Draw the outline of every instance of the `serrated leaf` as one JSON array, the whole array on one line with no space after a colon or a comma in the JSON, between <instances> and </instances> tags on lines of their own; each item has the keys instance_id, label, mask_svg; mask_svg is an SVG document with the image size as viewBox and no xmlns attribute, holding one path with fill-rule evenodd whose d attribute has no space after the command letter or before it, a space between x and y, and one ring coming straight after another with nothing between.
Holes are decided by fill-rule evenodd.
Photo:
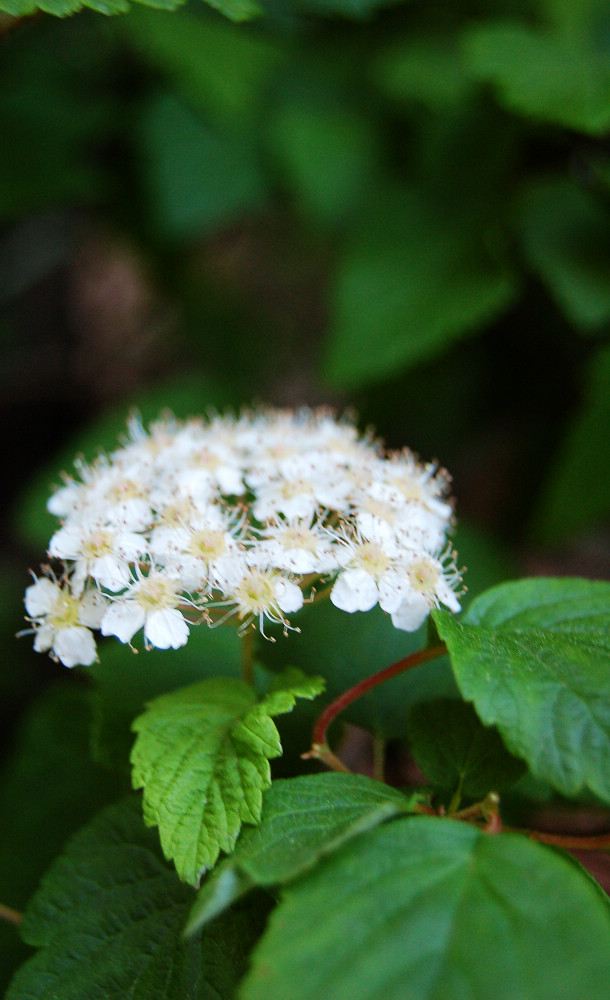
<instances>
[{"instance_id":1,"label":"serrated leaf","mask_svg":"<svg viewBox=\"0 0 610 1000\"><path fill-rule=\"evenodd\" d=\"M610 124L610 64L603 46L599 42L602 25L579 25L579 31L532 27L516 21L498 21L471 27L464 34L464 53L467 70L476 78L490 82L494 85L503 104L517 113L540 120L552 122L593 135L604 135Z\"/></svg>"},{"instance_id":2,"label":"serrated leaf","mask_svg":"<svg viewBox=\"0 0 610 1000\"><path fill-rule=\"evenodd\" d=\"M87 8L106 15L123 14L130 9L130 3L126 0L0 0L0 10L14 17L29 16L37 10L62 18L73 14ZM173 10L182 5L186 0L135 0L135 2L155 8Z\"/></svg>"},{"instance_id":3,"label":"serrated leaf","mask_svg":"<svg viewBox=\"0 0 610 1000\"><path fill-rule=\"evenodd\" d=\"M460 215L459 202L463 194L456 189L457 209L426 191L406 188L396 197L379 197L374 218L361 225L338 266L331 294L331 329L322 373L333 384L348 388L368 384L434 356L458 338L463 337L507 307L515 292L513 276L490 251L481 231L470 216Z\"/></svg>"},{"instance_id":4,"label":"serrated leaf","mask_svg":"<svg viewBox=\"0 0 610 1000\"><path fill-rule=\"evenodd\" d=\"M364 678L421 649L426 645L427 631L425 625L413 634L398 630L392 625L390 617L377 608L365 613L348 615L327 601L304 607L297 620L302 632L283 641L261 644L257 654L269 669L277 671L282 669L287 659L304 670L310 669L313 663L324 668L327 696L331 700ZM363 696L341 714L341 719L352 722L387 738L404 736L406 723L406 712L410 704L438 696L455 696L457 692L448 657L443 657L396 677Z\"/></svg>"},{"instance_id":5,"label":"serrated leaf","mask_svg":"<svg viewBox=\"0 0 610 1000\"><path fill-rule=\"evenodd\" d=\"M464 697L473 702L483 723L497 726L509 750L525 760L534 775L549 782L566 796L575 796L586 788L610 802L610 583L588 580L533 578L493 587L474 601L461 622L441 611L434 614L439 633L447 644L457 682Z\"/></svg>"},{"instance_id":6,"label":"serrated leaf","mask_svg":"<svg viewBox=\"0 0 610 1000\"><path fill-rule=\"evenodd\" d=\"M232 678L213 678L157 698L133 724L137 737L132 753L133 785L144 790L144 817L148 825L158 825L165 857L174 860L179 876L186 881L197 884L202 873L216 862L220 851L232 852L243 822L257 823L260 817L263 790L270 784L269 760L282 754L279 736L271 716L290 711L297 697L313 697L322 689L322 682L294 672L290 679L260 702L249 685Z\"/></svg>"},{"instance_id":7,"label":"serrated leaf","mask_svg":"<svg viewBox=\"0 0 610 1000\"><path fill-rule=\"evenodd\" d=\"M607 516L610 509L610 450L602 444L610 438L610 350L606 348L592 358L585 375L584 397L581 409L575 413L564 441L552 465L548 481L542 491L532 530L533 534L547 543L563 542L575 533L594 526Z\"/></svg>"},{"instance_id":8,"label":"serrated leaf","mask_svg":"<svg viewBox=\"0 0 610 1000\"><path fill-rule=\"evenodd\" d=\"M69 836L97 810L124 792L128 786L92 762L89 753L89 735L91 716L87 691L67 679L45 689L31 706L15 734L11 753L7 754L0 777L0 901L19 910L23 909L35 890L42 875ZM4 996L10 974L28 953L11 925L2 921L0 925L0 996ZM2 707L11 708L8 697Z\"/></svg>"},{"instance_id":9,"label":"serrated leaf","mask_svg":"<svg viewBox=\"0 0 610 1000\"><path fill-rule=\"evenodd\" d=\"M234 913L223 927L215 925L204 938L185 943L181 930L193 893L159 857L157 838L143 826L138 800L130 799L108 808L69 842L63 855L55 861L27 909L21 932L27 942L41 950L16 973L7 995L7 1000L116 1000L230 1000L249 947L261 923L251 911L246 920Z\"/></svg>"},{"instance_id":10,"label":"serrated leaf","mask_svg":"<svg viewBox=\"0 0 610 1000\"><path fill-rule=\"evenodd\" d=\"M199 894L188 921L187 931L192 933L219 914L236 899L255 886L270 886L291 881L314 866L323 856L338 849L342 844L394 816L412 811L414 796L408 798L390 787L363 776L352 774L326 773L275 781L264 794L263 811L260 825L243 831L233 856L220 863L208 877Z\"/></svg>"},{"instance_id":11,"label":"serrated leaf","mask_svg":"<svg viewBox=\"0 0 610 1000\"><path fill-rule=\"evenodd\" d=\"M239 991L240 1000L310 1000L314 996L339 1000L465 1000L516 1000L572 1000L576 997L605 1000L610 973L610 917L608 908L589 881L561 856L518 835L489 836L468 825L428 816L395 822L368 832L321 863L314 871L288 887L253 955L252 968Z\"/></svg>"},{"instance_id":12,"label":"serrated leaf","mask_svg":"<svg viewBox=\"0 0 610 1000\"><path fill-rule=\"evenodd\" d=\"M408 717L408 735L412 754L420 767L439 790L455 794L459 801L462 797L480 798L491 791L500 791L509 787L521 777L525 770L524 762L512 756L505 748L497 729L484 727L470 704L458 700L441 699L411 707Z\"/></svg>"},{"instance_id":13,"label":"serrated leaf","mask_svg":"<svg viewBox=\"0 0 610 1000\"><path fill-rule=\"evenodd\" d=\"M529 185L519 199L515 221L528 261L538 273L569 320L585 331L594 330L610 320L610 284L608 277L610 270L610 215L605 204L596 200L571 178L549 177Z\"/></svg>"}]
</instances>

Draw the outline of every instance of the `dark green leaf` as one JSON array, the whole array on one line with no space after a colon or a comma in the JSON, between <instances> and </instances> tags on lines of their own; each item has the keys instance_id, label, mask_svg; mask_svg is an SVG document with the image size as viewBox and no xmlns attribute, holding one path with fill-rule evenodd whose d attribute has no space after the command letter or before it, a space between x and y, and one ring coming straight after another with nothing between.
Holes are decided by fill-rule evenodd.
<instances>
[{"instance_id":1,"label":"dark green leaf","mask_svg":"<svg viewBox=\"0 0 610 1000\"><path fill-rule=\"evenodd\" d=\"M586 375L585 396L581 409L575 414L565 440L552 465L549 481L543 489L534 521L533 533L547 543L562 543L583 529L593 527L609 515L610 507L610 450L604 444L610 437L610 350L606 348L593 357Z\"/></svg>"},{"instance_id":2,"label":"dark green leaf","mask_svg":"<svg viewBox=\"0 0 610 1000\"><path fill-rule=\"evenodd\" d=\"M368 384L432 357L503 310L513 297L515 286L510 273L486 248L482 228L456 210L424 190L404 189L398 197L379 197L374 218L360 226L340 265L332 292L330 337L323 372L331 383L347 387Z\"/></svg>"},{"instance_id":3,"label":"dark green leaf","mask_svg":"<svg viewBox=\"0 0 610 1000\"><path fill-rule=\"evenodd\" d=\"M281 106L272 124L270 152L276 159L302 210L316 219L332 221L346 216L363 197L377 164L377 153L375 137L368 120L350 107L315 106L302 100L296 100Z\"/></svg>"},{"instance_id":4,"label":"dark green leaf","mask_svg":"<svg viewBox=\"0 0 610 1000\"><path fill-rule=\"evenodd\" d=\"M292 880L314 866L323 856L336 850L346 841L399 814L410 811L414 802L393 789L363 776L352 774L327 773L275 781L264 794L263 809L260 826L243 831L233 856L222 862L211 872L199 893L189 919L188 930L193 932L215 917L237 898L255 886L270 886Z\"/></svg>"},{"instance_id":5,"label":"dark green leaf","mask_svg":"<svg viewBox=\"0 0 610 1000\"><path fill-rule=\"evenodd\" d=\"M149 196L148 212L153 223L166 239L179 240L208 235L218 229L232 224L247 212L261 205L265 195L265 186L253 146L244 135L212 129L168 92L154 100L144 113L141 125L141 144L145 187Z\"/></svg>"},{"instance_id":6,"label":"dark green leaf","mask_svg":"<svg viewBox=\"0 0 610 1000\"><path fill-rule=\"evenodd\" d=\"M18 910L22 910L37 886L41 876L70 834L96 811L128 788L90 760L89 745L91 719L88 692L67 679L44 691L33 704L18 730L0 776L0 901ZM4 953L0 971L0 995L4 996L7 979L5 973L26 956L13 926L4 923L0 928L0 950Z\"/></svg>"},{"instance_id":7,"label":"dark green leaf","mask_svg":"<svg viewBox=\"0 0 610 1000\"><path fill-rule=\"evenodd\" d=\"M203 938L184 942L182 928L193 894L160 859L155 836L143 826L137 798L112 806L70 841L64 854L52 866L27 911L22 930L27 943L42 949L16 973L6 1000L134 1000L229 1000L243 968L246 953L261 924L254 914L229 914L223 925L215 925Z\"/></svg>"},{"instance_id":8,"label":"dark green leaf","mask_svg":"<svg viewBox=\"0 0 610 1000\"><path fill-rule=\"evenodd\" d=\"M332 699L364 678L421 649L426 643L426 626L413 633L396 630L390 619L378 607L366 613L347 614L335 608L328 600L306 607L294 618L301 630L300 634L278 639L276 643L260 643L258 657L269 669L280 670L287 661L304 669L323 669L327 684L327 695ZM385 737L404 736L407 709L410 704L438 696L456 695L455 683L446 657L411 670L381 685L357 701L341 714L341 719L353 722Z\"/></svg>"},{"instance_id":9,"label":"dark green leaf","mask_svg":"<svg viewBox=\"0 0 610 1000\"><path fill-rule=\"evenodd\" d=\"M529 185L519 202L516 223L521 235L525 254L530 264L539 274L570 321L586 330L597 328L610 320L610 213L602 202L598 202L570 178L548 178Z\"/></svg>"},{"instance_id":10,"label":"dark green leaf","mask_svg":"<svg viewBox=\"0 0 610 1000\"><path fill-rule=\"evenodd\" d=\"M604 135L610 124L610 62L602 43L604 27L595 23L552 29L543 29L516 22L500 21L471 27L465 34L464 50L467 69L474 77L492 83L498 92L499 98L506 107L521 115L558 124L593 135Z\"/></svg>"},{"instance_id":11,"label":"dark green leaf","mask_svg":"<svg viewBox=\"0 0 610 1000\"><path fill-rule=\"evenodd\" d=\"M236 27L218 18L201 17L194 11L183 10L169 14L154 13L143 9L133 11L119 23L127 38L142 56L147 66L156 68L167 77L190 106L202 115L211 116L218 125L237 127L241 132L263 102L274 68L287 54L263 36Z\"/></svg>"},{"instance_id":12,"label":"dark green leaf","mask_svg":"<svg viewBox=\"0 0 610 1000\"><path fill-rule=\"evenodd\" d=\"M478 715L486 725L497 725L509 750L526 761L534 776L547 780L566 796L575 796L586 788L610 802L610 671L610 583L571 579L534 578L496 586L475 600L461 622L443 612L435 612L436 627L449 648L453 669L463 696L474 703Z\"/></svg>"},{"instance_id":13,"label":"dark green leaf","mask_svg":"<svg viewBox=\"0 0 610 1000\"><path fill-rule=\"evenodd\" d=\"M413 756L432 783L441 791L454 794L459 802L460 797L481 798L491 791L500 791L511 786L525 772L525 764L507 751L496 729L483 727L472 706L462 701L444 699L413 706L409 711L408 734Z\"/></svg>"},{"instance_id":14,"label":"dark green leaf","mask_svg":"<svg viewBox=\"0 0 610 1000\"><path fill-rule=\"evenodd\" d=\"M216 677L157 698L132 725L138 735L131 755L134 788L144 788L144 816L148 825L158 825L165 857L174 860L179 876L186 881L197 884L204 870L214 865L221 850L229 854L234 848L242 823L258 823L262 806L262 792L271 782L269 760L282 754L279 736L271 716L290 711L297 697L313 698L323 688L319 678L308 678L294 669L259 703L250 685L235 679Z\"/></svg>"},{"instance_id":15,"label":"dark green leaf","mask_svg":"<svg viewBox=\"0 0 610 1000\"><path fill-rule=\"evenodd\" d=\"M488 836L468 824L422 816L392 823L368 832L322 862L313 872L287 887L254 954L252 967L239 992L241 1000L309 1000L314 997L330 997L334 1000L481 1000L572 1000L576 997L605 1000L610 973L610 917L607 905L587 879L563 857L516 834Z\"/></svg>"}]
</instances>

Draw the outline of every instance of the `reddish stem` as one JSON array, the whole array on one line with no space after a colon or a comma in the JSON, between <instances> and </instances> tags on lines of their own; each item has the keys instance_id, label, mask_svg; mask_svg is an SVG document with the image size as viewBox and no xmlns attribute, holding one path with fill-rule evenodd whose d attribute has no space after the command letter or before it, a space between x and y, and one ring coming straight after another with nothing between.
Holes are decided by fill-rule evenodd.
<instances>
[{"instance_id":1,"label":"reddish stem","mask_svg":"<svg viewBox=\"0 0 610 1000\"><path fill-rule=\"evenodd\" d=\"M346 707L369 691L393 677L425 662L443 656L447 651L445 644L441 644L421 650L362 680L336 698L321 714L315 724L312 736L312 747L311 756L326 759L327 755L326 733L331 723Z\"/></svg>"}]
</instances>

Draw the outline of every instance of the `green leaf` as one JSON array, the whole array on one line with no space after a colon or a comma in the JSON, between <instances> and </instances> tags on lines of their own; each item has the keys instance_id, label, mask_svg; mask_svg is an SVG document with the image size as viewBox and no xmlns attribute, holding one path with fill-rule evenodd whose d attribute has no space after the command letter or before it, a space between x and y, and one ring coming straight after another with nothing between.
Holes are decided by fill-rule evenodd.
<instances>
[{"instance_id":1,"label":"green leaf","mask_svg":"<svg viewBox=\"0 0 610 1000\"><path fill-rule=\"evenodd\" d=\"M358 21L370 19L378 9L396 4L400 0L286 0L287 7L301 13L323 17L343 17Z\"/></svg>"},{"instance_id":2,"label":"green leaf","mask_svg":"<svg viewBox=\"0 0 610 1000\"><path fill-rule=\"evenodd\" d=\"M516 291L511 273L489 252L479 226L474 226L471 218L425 190L405 189L396 197L379 196L374 218L364 221L338 266L336 280L331 292L331 326L323 373L332 384L348 388L368 384L434 356L458 338L465 336L506 308Z\"/></svg>"},{"instance_id":3,"label":"green leaf","mask_svg":"<svg viewBox=\"0 0 610 1000\"><path fill-rule=\"evenodd\" d=\"M207 680L156 699L132 725L138 735L132 752L133 786L144 789L144 817L148 825L158 825L164 854L173 861L182 880L197 884L202 873L215 863L221 850L229 854L234 848L242 823L257 823L260 818L263 791L270 783L269 759L281 755L279 736L271 717L291 710L297 697L313 698L323 687L320 679L306 678L300 671L291 671L261 702L257 702L253 688L241 681L221 677Z\"/></svg>"},{"instance_id":4,"label":"green leaf","mask_svg":"<svg viewBox=\"0 0 610 1000\"><path fill-rule=\"evenodd\" d=\"M313 872L287 887L253 956L252 967L239 992L240 1000L310 1000L314 996L339 1000L479 1000L572 1000L576 997L605 1000L610 973L610 914L601 896L573 865L552 851L515 834L489 836L471 826L446 819L423 817L397 821L370 831L323 861Z\"/></svg>"},{"instance_id":5,"label":"green leaf","mask_svg":"<svg viewBox=\"0 0 610 1000\"><path fill-rule=\"evenodd\" d=\"M242 134L212 128L168 92L153 99L142 115L140 137L144 187L148 195L148 212L153 224L167 240L179 240L205 236L234 223L246 213L261 205L265 197L265 186L253 144Z\"/></svg>"},{"instance_id":6,"label":"green leaf","mask_svg":"<svg viewBox=\"0 0 610 1000\"><path fill-rule=\"evenodd\" d=\"M134 718L142 712L147 702L160 695L221 673L223 677L240 677L242 668L242 642L236 630L230 627L212 629L203 624L192 628L188 643L179 649L170 651L142 650L135 656L131 648L112 640L102 641L100 662L92 665L87 671L95 677L96 684L93 696L94 715L93 746L96 759L107 766L121 770L129 770L129 757L134 738L131 726Z\"/></svg>"},{"instance_id":7,"label":"green leaf","mask_svg":"<svg viewBox=\"0 0 610 1000\"><path fill-rule=\"evenodd\" d=\"M408 719L408 735L413 756L430 781L443 792L454 793L458 797L481 798L491 791L500 791L513 785L525 771L525 764L507 751L496 728L484 728L471 705L462 701L443 699L414 706L410 709Z\"/></svg>"},{"instance_id":8,"label":"green leaf","mask_svg":"<svg viewBox=\"0 0 610 1000\"><path fill-rule=\"evenodd\" d=\"M434 112L445 112L460 108L470 97L474 85L465 72L455 33L432 30L417 36L411 28L404 38L395 39L379 53L373 65L373 76L381 90L391 98L402 101L420 103Z\"/></svg>"},{"instance_id":9,"label":"green leaf","mask_svg":"<svg viewBox=\"0 0 610 1000\"><path fill-rule=\"evenodd\" d=\"M594 330L610 321L610 283L607 278L610 268L610 214L603 202L597 201L571 178L550 177L530 184L525 190L517 206L516 227L521 236L526 257L531 265L538 273L569 320L584 330Z\"/></svg>"},{"instance_id":10,"label":"green leaf","mask_svg":"<svg viewBox=\"0 0 610 1000\"><path fill-rule=\"evenodd\" d=\"M610 125L610 62L604 44L599 43L607 24L580 24L578 30L573 30L573 25L551 29L531 27L516 21L499 21L470 27L464 34L464 52L466 67L473 77L490 83L497 89L499 100L509 109L524 116L561 125L596 136L603 136Z\"/></svg>"},{"instance_id":11,"label":"green leaf","mask_svg":"<svg viewBox=\"0 0 610 1000\"><path fill-rule=\"evenodd\" d=\"M328 600L304 607L295 620L302 632L284 639L280 635L275 643L260 643L258 658L271 670L281 670L287 659L305 671L315 664L323 665L329 701L364 678L421 649L426 645L426 625L413 633L402 632L393 626L390 617L377 608L365 613L348 614L336 608ZM406 722L406 712L410 704L436 697L457 695L456 687L447 656L404 673L381 685L358 700L341 714L341 719L352 722L387 738L404 736Z\"/></svg>"},{"instance_id":12,"label":"green leaf","mask_svg":"<svg viewBox=\"0 0 610 1000\"><path fill-rule=\"evenodd\" d=\"M366 777L353 774L325 773L275 781L263 795L263 810L260 825L243 831L233 855L219 864L209 875L199 893L188 922L187 931L192 933L219 914L237 898L255 886L271 886L292 880L311 868L325 855L336 850L344 843L390 818L412 810L413 796L409 799L396 790Z\"/></svg>"},{"instance_id":13,"label":"green leaf","mask_svg":"<svg viewBox=\"0 0 610 1000\"><path fill-rule=\"evenodd\" d=\"M548 544L564 542L578 532L594 526L608 516L610 509L610 450L604 444L610 437L610 349L606 348L592 358L585 376L584 398L581 408L575 413L565 439L551 467L549 479L542 491L531 534Z\"/></svg>"},{"instance_id":14,"label":"green leaf","mask_svg":"<svg viewBox=\"0 0 610 1000\"><path fill-rule=\"evenodd\" d=\"M18 971L7 994L7 1000L105 1000L118 997L139 1000L229 1000L242 971L248 949L260 929L260 921L253 912L229 914L223 925L216 925L200 939L184 942L182 928L193 894L160 859L156 837L143 826L138 801L131 799L109 808L75 836L45 876L26 913L22 928L25 941L41 950Z\"/></svg>"},{"instance_id":15,"label":"green leaf","mask_svg":"<svg viewBox=\"0 0 610 1000\"><path fill-rule=\"evenodd\" d=\"M87 690L75 685L71 677L46 688L32 705L16 732L9 753L5 748L5 760L0 777L0 901L21 911L35 890L42 875L69 836L97 810L126 790L128 786L91 761L89 751L91 715ZM0 995L4 997L9 974L28 954L13 927L0 921ZM6 698L5 708L11 704Z\"/></svg>"},{"instance_id":16,"label":"green leaf","mask_svg":"<svg viewBox=\"0 0 610 1000\"><path fill-rule=\"evenodd\" d=\"M128 0L0 0L0 10L14 17L20 17L29 16L37 10L60 17L66 17L87 8L106 15L123 14L131 8ZM152 7L173 10L182 5L186 0L136 0L137 3Z\"/></svg>"},{"instance_id":17,"label":"green leaf","mask_svg":"<svg viewBox=\"0 0 610 1000\"><path fill-rule=\"evenodd\" d=\"M496 586L476 599L460 622L444 612L434 612L437 629L449 648L454 673L463 696L474 703L477 713L485 725L497 725L509 751L525 759L534 776L547 780L564 795L573 797L586 788L606 801L610 801L610 673L607 669L610 655L610 583L573 579L533 578Z\"/></svg>"},{"instance_id":18,"label":"green leaf","mask_svg":"<svg viewBox=\"0 0 610 1000\"><path fill-rule=\"evenodd\" d=\"M316 220L332 222L348 215L363 198L377 165L376 139L368 119L349 106L328 106L328 94L327 103L321 107L300 99L287 102L279 108L272 123L270 151L291 188L302 211Z\"/></svg>"},{"instance_id":19,"label":"green leaf","mask_svg":"<svg viewBox=\"0 0 610 1000\"><path fill-rule=\"evenodd\" d=\"M200 16L194 11L182 10L168 15L133 9L119 24L127 39L142 57L147 67L156 69L167 78L180 96L197 112L212 119L220 126L234 126L243 133L248 122L255 121L256 110L263 105L275 67L288 54L261 34L245 31L217 18Z\"/></svg>"}]
</instances>

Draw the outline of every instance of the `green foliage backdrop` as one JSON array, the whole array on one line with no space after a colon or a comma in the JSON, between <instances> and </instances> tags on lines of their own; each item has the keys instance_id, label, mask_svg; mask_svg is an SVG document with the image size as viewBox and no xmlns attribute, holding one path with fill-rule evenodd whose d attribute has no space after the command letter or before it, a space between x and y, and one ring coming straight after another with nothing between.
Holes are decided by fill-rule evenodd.
<instances>
[{"instance_id":1,"label":"green foliage backdrop","mask_svg":"<svg viewBox=\"0 0 610 1000\"><path fill-rule=\"evenodd\" d=\"M6 659L0 675L0 714L7 760L0 771L0 899L22 909L65 839L125 790L131 721L147 701L188 683L237 685L239 665L234 637L213 633L204 651L198 638L167 661L156 651L140 675L123 673L130 651L108 648L94 698L87 678L72 681L13 637L21 624L26 565L38 565L50 536L47 493L74 454L112 445L130 406L150 418L167 405L180 415L257 400L291 406L322 403L354 409L390 443L439 458L454 474L458 522L455 543L473 602L461 623L439 613L436 624L454 659L455 681L446 659L369 694L346 718L394 738L408 708L414 731L429 732L426 704L434 690L450 733L456 697L472 701L487 729L460 703L476 754L470 759L455 730L455 777L474 789L491 758L512 783L521 769L510 750L569 798L586 787L607 801L607 680L591 663L607 664L607 637L597 625L585 652L575 622L549 627L537 650L543 667L567 656L586 689L584 696L606 709L580 719L590 754L552 737L575 712L576 693L539 684L515 716L508 686L523 677L518 651L527 622L512 620L513 600L535 608L546 584L521 582L476 602L477 593L507 578L534 573L610 577L610 9L608 0L491 0L429 3L422 0L177 0L0 0L0 388L6 482L1 504L0 619ZM565 860L548 854L539 866L538 846L487 848L477 834L456 829L454 842L438 848L453 873L440 888L454 895L470 862L492 936L500 920L487 874L498 866L530 865L545 886L568 872L567 909L591 903ZM328 607L294 644L290 662L312 674L324 671L315 654L330 645L330 696L398 656L395 631L374 615L355 623L348 658L333 648L335 610ZM168 880L153 837L125 803L95 820L103 835L96 864L103 870L113 849L117 887L132 869L126 841L135 837L151 895ZM323 880L287 890L245 986L244 998L262 997L261 968L275 960L312 903L325 907ZM377 792L357 788L372 869L382 865L384 842L401 856L436 838L434 819L411 818L377 830ZM45 950L61 931L50 926L91 834L85 828L52 876L26 929L26 939ZM178 998L195 967L202 996L232 991L193 943L178 945L180 958L164 996ZM225 918L229 939L244 941L234 961L239 971L258 926L244 901ZM0 991L28 952L4 923L0 927ZM337 924L321 933L320 948L351 965L350 937ZM236 894L267 882L238 861L225 877ZM176 938L191 899L179 885L164 932ZM101 997L114 973L103 966L106 932L93 920ZM302 996L338 994L311 962ZM38 960L17 981L15 998L39 995ZM323 861L334 879L350 878L351 850ZM59 972L82 999L81 973L58 951ZM258 814L273 748L256 759L263 772L250 807ZM499 971L478 968L480 997L498 989ZM443 769L437 746L421 737L421 763ZM485 682L492 661L501 697L490 706ZM274 988L286 996L294 987L279 961ZM457 949L471 933L456 902ZM269 646L264 665L278 671L289 662ZM590 934L598 934L607 917L599 900ZM201 856L183 869L195 882L204 862ZM304 748L291 736L284 745L290 760ZM412 901L405 895L397 919L408 923ZM127 943L138 929L121 910ZM392 889L399 897L409 881L406 868ZM96 765L86 750L92 718ZM225 666L222 682L212 681L218 656ZM144 977L138 996L158 996ZM225 948L213 923L210 948ZM567 947L578 948L579 935L567 929ZM421 976L414 996L431 996ZM362 912L376 906L364 887ZM607 591L596 592L607 620ZM77 925L87 907L64 917ZM126 983L142 970L126 965ZM429 961L443 965L441 944ZM371 972L372 995L383 988Z\"/></svg>"}]
</instances>

